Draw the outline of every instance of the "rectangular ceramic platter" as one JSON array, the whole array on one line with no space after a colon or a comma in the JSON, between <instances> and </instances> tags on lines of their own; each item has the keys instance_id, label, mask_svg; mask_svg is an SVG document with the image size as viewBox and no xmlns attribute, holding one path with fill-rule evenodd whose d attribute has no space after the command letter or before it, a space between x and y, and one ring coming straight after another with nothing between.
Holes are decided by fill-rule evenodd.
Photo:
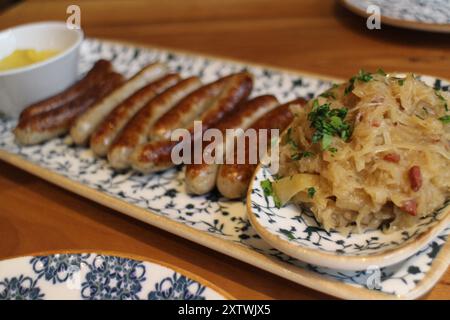
<instances>
[{"instance_id":1,"label":"rectangular ceramic platter","mask_svg":"<svg viewBox=\"0 0 450 320\"><path fill-rule=\"evenodd\" d=\"M37 146L21 147L15 144L11 130L16 125L14 120L0 119L0 159L64 188L130 216L157 227L298 283L334 296L350 299L371 298L383 299L416 298L428 292L447 269L450 252L450 245L446 243L450 228L446 229L443 233L425 248L414 256L394 266L380 269L375 268L353 272L333 270L307 264L291 258L268 246L254 231L246 217L245 203L241 201L227 201L214 192L206 196L191 196L185 193L182 168L167 171L160 174L144 175L133 172L117 173L111 170L105 160L95 158L88 148L66 146L62 137ZM246 68L256 76L253 96L267 93L274 94L282 102L298 97L310 98L327 89L336 79L304 73L283 70L252 64L164 49L109 42L89 38L81 45L80 72L84 74L98 58L112 59L117 70L129 77L150 61L162 61L186 77L192 75L200 76L205 83L227 74ZM447 89L449 83L425 76L427 82Z\"/></svg>"}]
</instances>

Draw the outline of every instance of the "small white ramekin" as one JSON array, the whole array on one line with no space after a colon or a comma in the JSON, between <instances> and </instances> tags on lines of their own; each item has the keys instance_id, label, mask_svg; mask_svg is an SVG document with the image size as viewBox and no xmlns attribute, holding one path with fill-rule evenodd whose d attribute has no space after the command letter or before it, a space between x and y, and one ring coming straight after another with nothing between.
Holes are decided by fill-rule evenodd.
<instances>
[{"instance_id":1,"label":"small white ramekin","mask_svg":"<svg viewBox=\"0 0 450 320\"><path fill-rule=\"evenodd\" d=\"M58 54L46 60L27 66L4 71L0 71L0 113L10 117L17 117L26 106L51 96L67 88L75 82L78 75L77 68L78 64L79 48L83 39L83 31L69 29L64 22L40 22L17 26L0 32L0 59L17 49L58 50Z\"/></svg>"}]
</instances>

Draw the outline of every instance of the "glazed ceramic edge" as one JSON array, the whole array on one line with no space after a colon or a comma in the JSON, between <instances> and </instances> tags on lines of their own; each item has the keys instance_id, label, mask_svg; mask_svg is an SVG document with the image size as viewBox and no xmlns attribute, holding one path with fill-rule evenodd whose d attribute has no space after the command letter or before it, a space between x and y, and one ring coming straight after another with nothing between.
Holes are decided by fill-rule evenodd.
<instances>
[{"instance_id":1,"label":"glazed ceramic edge","mask_svg":"<svg viewBox=\"0 0 450 320\"><path fill-rule=\"evenodd\" d=\"M226 299L231 300L236 300L236 298L226 291L202 277L190 271L166 262L154 258L150 258L142 255L111 250L81 249L65 249L63 250L50 250L46 251L32 252L24 254L8 256L0 260L0 262L20 258L43 256L47 256L59 254L68 254L72 255L79 254L93 254L107 256L118 257L133 260L152 263L168 268L197 282L202 285L215 291Z\"/></svg>"},{"instance_id":2,"label":"glazed ceramic edge","mask_svg":"<svg viewBox=\"0 0 450 320\"><path fill-rule=\"evenodd\" d=\"M447 212L442 213L443 219L428 230L418 235L416 241L411 241L399 246L395 249L391 249L377 254L360 256L344 255L340 256L332 253L325 252L290 242L282 238L278 235L266 229L259 221L252 209L252 190L256 181L256 176L261 169L261 164L259 164L252 177L248 191L246 204L248 217L252 225L261 237L272 246L288 255L308 263L334 269L347 270L351 271L362 270L374 265L381 267L392 265L404 260L422 249L450 224L450 203L443 209Z\"/></svg>"}]
</instances>

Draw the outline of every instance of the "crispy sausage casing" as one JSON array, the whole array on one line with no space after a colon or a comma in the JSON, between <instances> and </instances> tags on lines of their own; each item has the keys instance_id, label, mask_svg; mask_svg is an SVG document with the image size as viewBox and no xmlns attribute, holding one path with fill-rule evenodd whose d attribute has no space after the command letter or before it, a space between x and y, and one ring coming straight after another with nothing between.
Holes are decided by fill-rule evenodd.
<instances>
[{"instance_id":1,"label":"crispy sausage casing","mask_svg":"<svg viewBox=\"0 0 450 320\"><path fill-rule=\"evenodd\" d=\"M157 95L174 85L180 80L180 76L177 74L167 74L161 78L145 86L133 94L111 111L91 136L90 141L91 150L98 156L104 156L108 153L109 148L117 136L122 130L130 119L147 103Z\"/></svg>"},{"instance_id":2,"label":"crispy sausage casing","mask_svg":"<svg viewBox=\"0 0 450 320\"><path fill-rule=\"evenodd\" d=\"M123 83L123 78L120 74L114 73L110 73L106 79L102 82L98 83L91 88L83 95L58 108L30 117L23 118L18 124L14 131L16 141L22 144L37 144L62 134L67 133L74 120L78 116L87 110L99 99L104 97Z\"/></svg>"},{"instance_id":3,"label":"crispy sausage casing","mask_svg":"<svg viewBox=\"0 0 450 320\"><path fill-rule=\"evenodd\" d=\"M184 128L190 124L193 120L198 119L201 114L210 107L217 95L223 90L225 85L229 78L230 77L225 77L199 88L187 96L168 112L163 115L155 124L151 129L148 136L149 140L169 140L173 129Z\"/></svg>"},{"instance_id":4,"label":"crispy sausage casing","mask_svg":"<svg viewBox=\"0 0 450 320\"><path fill-rule=\"evenodd\" d=\"M201 86L201 80L197 77L190 77L180 82L159 95L153 99L145 106L131 119L115 141L108 152L108 160L111 166L116 169L124 169L130 166L129 158L131 153L137 146L146 142L150 130L154 124L162 115L170 110L182 99L193 91L197 89Z\"/></svg>"},{"instance_id":5,"label":"crispy sausage casing","mask_svg":"<svg viewBox=\"0 0 450 320\"><path fill-rule=\"evenodd\" d=\"M19 118L20 120L31 117L38 114L53 110L73 100L87 92L90 88L99 82L102 82L105 78L112 70L112 64L106 60L98 60L87 74L80 80L62 92L58 94L36 103L29 106L22 111Z\"/></svg>"},{"instance_id":6,"label":"crispy sausage casing","mask_svg":"<svg viewBox=\"0 0 450 320\"><path fill-rule=\"evenodd\" d=\"M71 128L70 133L73 140L76 144L85 144L88 140L90 136L106 116L119 104L135 92L151 82L167 73L167 68L164 64L158 63L153 63L144 68L118 88L116 89L103 99L99 101L91 108L77 119Z\"/></svg>"},{"instance_id":7,"label":"crispy sausage casing","mask_svg":"<svg viewBox=\"0 0 450 320\"><path fill-rule=\"evenodd\" d=\"M231 141L225 140L226 135L225 134L227 129L246 129L255 121L264 114L274 108L278 105L278 101L273 95L264 95L252 99L242 104L236 113L230 114L216 127L222 134L225 141L222 141L222 145L217 148L222 147L222 149L225 153ZM215 187L216 183L217 174L219 166L219 162L215 161L215 163L203 163L197 164L193 163L186 165L185 178L186 189L188 193L200 195L209 192ZM203 145L203 151L205 154L208 143L204 142ZM222 156L221 160L223 164L223 153L222 155L215 154L216 158Z\"/></svg>"},{"instance_id":8,"label":"crispy sausage casing","mask_svg":"<svg viewBox=\"0 0 450 320\"><path fill-rule=\"evenodd\" d=\"M217 188L222 195L230 199L242 198L246 193L253 173L257 166L258 165L249 163L250 153L254 151L258 157L259 155L259 141L253 145L246 144L245 157L246 164L237 164L236 154L234 164L224 164L220 166L217 178ZM293 104L303 104L306 102L302 99L297 99L280 106L268 113L255 122L251 127L256 130L265 129L278 129L281 131L289 125L293 118L293 114L290 110L289 106ZM271 142L270 135L267 140L269 144Z\"/></svg>"},{"instance_id":9,"label":"crispy sausage casing","mask_svg":"<svg viewBox=\"0 0 450 320\"><path fill-rule=\"evenodd\" d=\"M215 96L210 97L211 101L209 106L199 119L202 123L202 130L205 130L216 125L228 114L234 111L238 105L248 97L252 89L253 83L253 79L251 75L247 73L239 73L224 78L218 81L224 80L224 84L222 90ZM174 165L171 159L171 154L173 147L179 143L168 140L157 140L137 147L130 157L130 160L134 169L145 173L158 171L172 167ZM191 141L193 138L193 130L194 126L193 121L183 127L191 132Z\"/></svg>"}]
</instances>

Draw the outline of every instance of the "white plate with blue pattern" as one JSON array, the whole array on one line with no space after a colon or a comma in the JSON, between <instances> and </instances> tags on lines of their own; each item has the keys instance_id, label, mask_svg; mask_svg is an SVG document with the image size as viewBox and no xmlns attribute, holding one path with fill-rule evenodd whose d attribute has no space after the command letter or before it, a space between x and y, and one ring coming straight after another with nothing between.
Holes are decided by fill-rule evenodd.
<instances>
[{"instance_id":1,"label":"white plate with blue pattern","mask_svg":"<svg viewBox=\"0 0 450 320\"><path fill-rule=\"evenodd\" d=\"M58 254L21 257L0 261L0 300L223 300L231 297L221 291L200 278L161 263L138 258L128 258L117 255L90 253L56 253Z\"/></svg>"},{"instance_id":2,"label":"white plate with blue pattern","mask_svg":"<svg viewBox=\"0 0 450 320\"><path fill-rule=\"evenodd\" d=\"M279 208L275 204L273 197L265 194L261 182L275 180L268 167L260 165L256 170L249 188L247 200L249 219L258 234L271 245L290 256L315 265L342 270L362 270L373 267L381 268L398 263L420 251L439 234L450 225L450 200L433 213L420 219L416 225L407 229L386 233L378 229L368 229L361 233L352 233L344 234L334 230L327 231L323 229L311 210L306 206L292 204Z\"/></svg>"},{"instance_id":3,"label":"white plate with blue pattern","mask_svg":"<svg viewBox=\"0 0 450 320\"><path fill-rule=\"evenodd\" d=\"M360 16L367 17L375 12L367 9L378 7L380 11L380 15L381 28L383 23L399 27L425 31L429 31L446 33L450 33L450 1L446 0L403 0L399 1L387 0L341 0L344 6Z\"/></svg>"},{"instance_id":4,"label":"white plate with blue pattern","mask_svg":"<svg viewBox=\"0 0 450 320\"><path fill-rule=\"evenodd\" d=\"M220 197L216 191L204 196L191 197L185 192L183 171L179 168L152 175L143 175L132 172L113 172L104 159L97 159L87 148L66 146L62 137L38 146L21 147L16 144L11 130L15 125L15 120L0 119L0 159L75 193L142 221L303 285L338 297L350 299L372 298L387 299L414 299L426 293L439 279L446 270L450 256L450 245L446 242L450 229L445 230L424 248L413 256L387 268L362 270L347 272L312 265L287 256L261 239L249 222L244 201L229 201ZM80 72L86 72L98 58L111 59L117 69L129 76L151 61L165 61L172 70L178 70L183 76L198 75L205 82L213 80L220 76L246 68L255 75L254 96L267 93L274 94L282 102L298 97L310 98L322 92L340 79L287 70L189 53L168 49L133 45L86 38L81 47L80 58ZM449 82L430 78L434 86L448 90Z\"/></svg>"}]
</instances>

